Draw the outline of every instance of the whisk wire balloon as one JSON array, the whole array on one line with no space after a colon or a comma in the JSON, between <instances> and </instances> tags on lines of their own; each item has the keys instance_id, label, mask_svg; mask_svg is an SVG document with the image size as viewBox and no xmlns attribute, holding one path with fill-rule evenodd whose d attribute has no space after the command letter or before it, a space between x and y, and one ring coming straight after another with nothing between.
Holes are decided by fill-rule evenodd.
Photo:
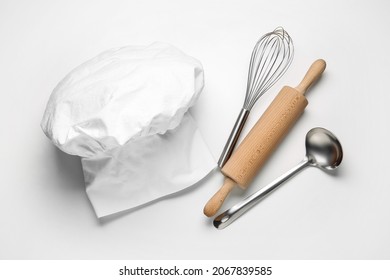
<instances>
[{"instance_id":1,"label":"whisk wire balloon","mask_svg":"<svg viewBox=\"0 0 390 280\"><path fill-rule=\"evenodd\" d=\"M251 110L260 97L272 87L283 75L291 64L294 53L293 41L287 32L281 27L275 28L275 30L264 35L258 40L252 52L249 67L246 94L245 101L231 133L218 162L218 166L222 168L230 157L237 142L240 134Z\"/></svg>"}]
</instances>

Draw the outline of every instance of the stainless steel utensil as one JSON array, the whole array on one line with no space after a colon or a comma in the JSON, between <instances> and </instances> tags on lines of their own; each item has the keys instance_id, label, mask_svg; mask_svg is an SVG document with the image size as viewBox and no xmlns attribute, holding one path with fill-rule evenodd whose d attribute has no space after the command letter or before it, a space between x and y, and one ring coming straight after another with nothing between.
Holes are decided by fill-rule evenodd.
<instances>
[{"instance_id":1,"label":"stainless steel utensil","mask_svg":"<svg viewBox=\"0 0 390 280\"><path fill-rule=\"evenodd\" d=\"M237 204L214 219L214 226L219 229L223 229L247 211L262 199L269 194L283 183L305 168L309 166L317 167L323 170L333 170L339 166L342 160L343 156L342 146L336 137L329 131L323 128L314 128L309 131L306 136L306 156L298 165L263 188L251 195L241 202Z\"/></svg>"},{"instance_id":2,"label":"stainless steel utensil","mask_svg":"<svg viewBox=\"0 0 390 280\"><path fill-rule=\"evenodd\" d=\"M249 68L247 85L245 101L231 133L218 162L219 167L223 167L231 155L250 112L254 105L261 96L278 81L288 68L292 62L294 51L293 42L288 33L283 28L279 27L272 32L267 33L259 39L254 48L251 57Z\"/></svg>"}]
</instances>

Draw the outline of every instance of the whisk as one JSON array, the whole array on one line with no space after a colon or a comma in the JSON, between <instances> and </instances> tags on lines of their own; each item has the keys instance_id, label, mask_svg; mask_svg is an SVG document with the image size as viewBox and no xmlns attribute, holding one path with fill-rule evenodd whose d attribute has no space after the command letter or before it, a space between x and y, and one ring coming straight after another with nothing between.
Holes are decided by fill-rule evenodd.
<instances>
[{"instance_id":1,"label":"whisk","mask_svg":"<svg viewBox=\"0 0 390 280\"><path fill-rule=\"evenodd\" d=\"M275 28L275 30L264 35L258 40L252 52L249 68L245 101L231 133L225 146L218 162L219 167L222 168L230 157L232 153L251 110L260 97L278 81L286 71L292 62L294 51L293 42L290 36L282 27Z\"/></svg>"}]
</instances>

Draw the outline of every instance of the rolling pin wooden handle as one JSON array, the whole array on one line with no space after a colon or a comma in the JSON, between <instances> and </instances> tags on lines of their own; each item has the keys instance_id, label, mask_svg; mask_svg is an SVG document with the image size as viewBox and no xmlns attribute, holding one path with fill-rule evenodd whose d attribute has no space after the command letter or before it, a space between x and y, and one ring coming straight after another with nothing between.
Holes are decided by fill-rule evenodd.
<instances>
[{"instance_id":1,"label":"rolling pin wooden handle","mask_svg":"<svg viewBox=\"0 0 390 280\"><path fill-rule=\"evenodd\" d=\"M303 79L300 83L295 89L299 91L300 93L304 95L307 90L321 75L324 71L326 67L326 62L322 59L318 59L311 65Z\"/></svg>"},{"instance_id":2,"label":"rolling pin wooden handle","mask_svg":"<svg viewBox=\"0 0 390 280\"><path fill-rule=\"evenodd\" d=\"M226 177L223 185L206 204L203 211L204 213L207 217L211 217L215 215L221 207L226 198L235 186L236 184L237 183L228 177Z\"/></svg>"}]
</instances>

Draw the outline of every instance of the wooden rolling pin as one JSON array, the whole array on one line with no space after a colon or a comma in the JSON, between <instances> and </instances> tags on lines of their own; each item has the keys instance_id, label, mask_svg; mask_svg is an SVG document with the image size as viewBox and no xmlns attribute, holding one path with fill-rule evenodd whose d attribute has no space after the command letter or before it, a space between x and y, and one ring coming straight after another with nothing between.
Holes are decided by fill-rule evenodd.
<instances>
[{"instance_id":1,"label":"wooden rolling pin","mask_svg":"<svg viewBox=\"0 0 390 280\"><path fill-rule=\"evenodd\" d=\"M311 66L301 82L297 87L293 88L287 86L283 87L279 93L242 142L221 170L226 177L223 185L220 189L207 203L204 208L204 214L209 217L215 215L232 189L237 185L243 189L246 189L265 162L303 112L308 103L307 99L304 95L307 90L321 75L326 67L326 62L321 59L317 59Z\"/></svg>"}]
</instances>

